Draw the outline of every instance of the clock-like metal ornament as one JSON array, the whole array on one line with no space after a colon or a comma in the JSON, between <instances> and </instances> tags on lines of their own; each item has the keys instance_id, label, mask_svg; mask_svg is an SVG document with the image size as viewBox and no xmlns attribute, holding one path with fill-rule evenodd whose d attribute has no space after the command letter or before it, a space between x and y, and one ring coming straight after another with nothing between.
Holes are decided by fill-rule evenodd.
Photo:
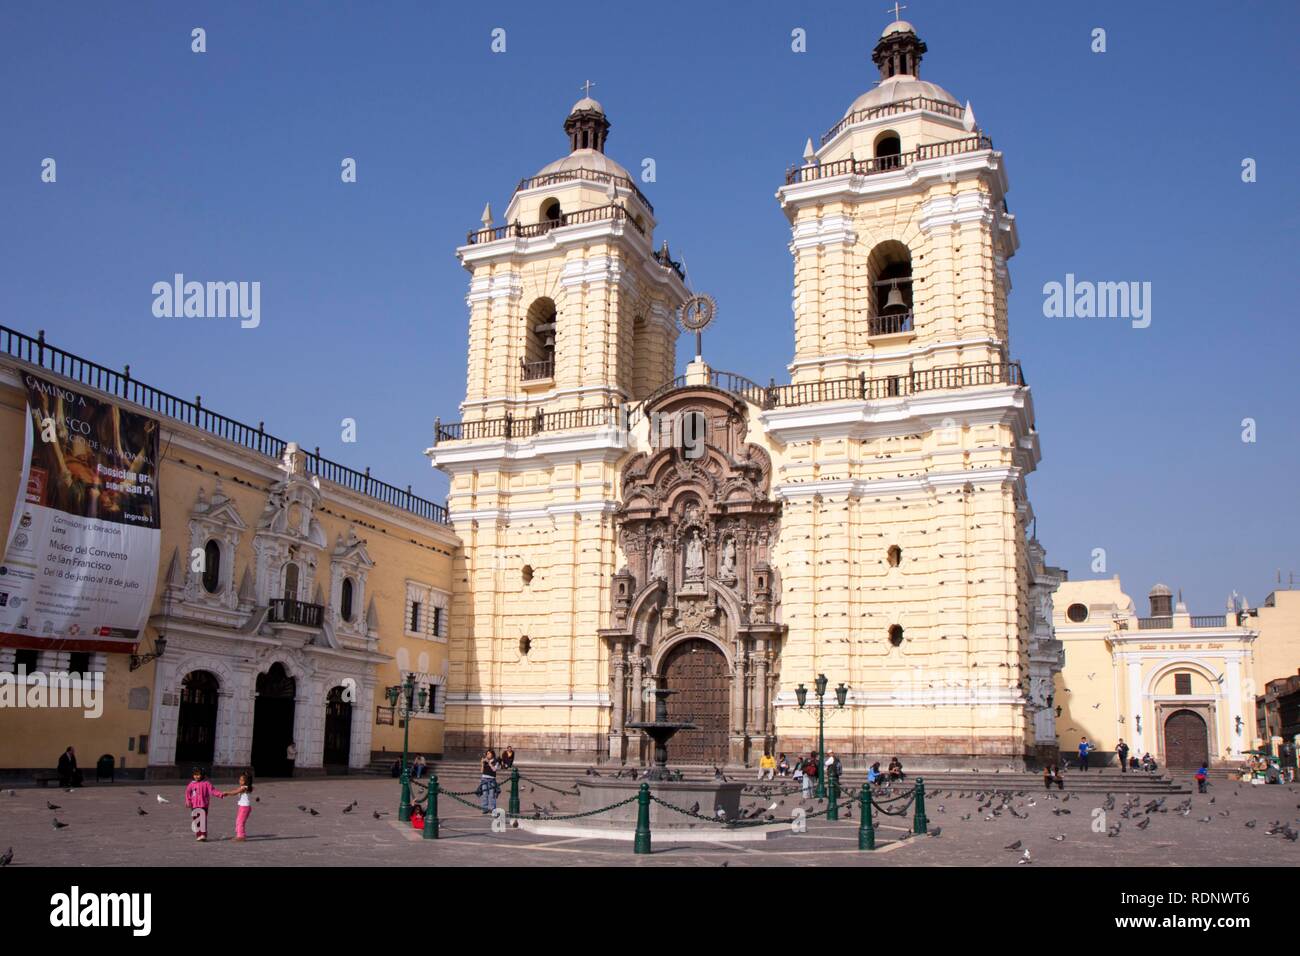
<instances>
[{"instance_id":1,"label":"clock-like metal ornament","mask_svg":"<svg viewBox=\"0 0 1300 956\"><path fill-rule=\"evenodd\" d=\"M717 306L713 297L707 294L695 294L686 300L678 309L678 322L683 331L696 333L696 358L700 359L702 355L702 331L716 318Z\"/></svg>"}]
</instances>

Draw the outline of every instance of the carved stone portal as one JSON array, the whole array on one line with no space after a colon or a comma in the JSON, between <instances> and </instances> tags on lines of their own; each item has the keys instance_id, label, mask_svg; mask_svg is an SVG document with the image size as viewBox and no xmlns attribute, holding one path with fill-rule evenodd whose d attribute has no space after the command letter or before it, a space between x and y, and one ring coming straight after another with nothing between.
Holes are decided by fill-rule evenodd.
<instances>
[{"instance_id":1,"label":"carved stone portal","mask_svg":"<svg viewBox=\"0 0 1300 956\"><path fill-rule=\"evenodd\" d=\"M776 622L780 582L769 561L778 531L781 505L769 497L771 462L766 450L745 441L748 409L744 400L711 386L690 386L658 396L644 411L652 425L651 451L633 456L622 469L622 502L615 521L627 565L613 576L611 624L600 632L610 647L612 711L609 742L611 760L645 763L651 756L641 735L627 729L628 722L651 719L655 686L679 691L670 698L670 716L700 725L674 739L674 761L685 764L749 764L774 742L772 702L785 626ZM697 441L702 421L705 441Z\"/></svg>"}]
</instances>

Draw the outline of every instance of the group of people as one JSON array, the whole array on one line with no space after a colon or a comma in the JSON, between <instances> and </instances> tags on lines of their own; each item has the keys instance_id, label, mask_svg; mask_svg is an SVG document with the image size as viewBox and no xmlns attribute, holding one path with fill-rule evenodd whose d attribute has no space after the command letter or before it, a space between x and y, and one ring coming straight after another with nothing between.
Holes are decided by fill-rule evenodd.
<instances>
[{"instance_id":1,"label":"group of people","mask_svg":"<svg viewBox=\"0 0 1300 956\"><path fill-rule=\"evenodd\" d=\"M1121 737L1117 743L1115 752L1121 772L1136 771L1140 770L1150 773L1156 772L1158 765L1149 752L1144 753L1141 759L1131 752L1131 748ZM1089 769L1089 758L1092 751L1096 749L1094 744L1089 741L1086 736L1081 738L1078 747L1078 762L1079 768L1085 771Z\"/></svg>"},{"instance_id":2,"label":"group of people","mask_svg":"<svg viewBox=\"0 0 1300 956\"><path fill-rule=\"evenodd\" d=\"M796 755L792 761L786 753L780 753L779 760L766 750L759 763L757 780L774 780L774 776L790 779L799 784L804 797L811 796L820 775L824 774L828 780L833 776L838 781L842 775L843 763L833 750L827 750L820 762L816 752L811 752L806 756ZM868 771L868 782L874 785L905 779L902 762L896 756L889 763L887 770L882 771L879 762L873 763Z\"/></svg>"},{"instance_id":3,"label":"group of people","mask_svg":"<svg viewBox=\"0 0 1300 956\"><path fill-rule=\"evenodd\" d=\"M238 786L234 791L224 792L216 789L208 779L203 767L195 767L192 771L192 778L185 791L185 806L191 810L191 830L196 836L196 842L207 842L208 814L212 798L239 797L235 823L235 841L242 842L246 840L246 827L252 808L253 777L251 771L240 773Z\"/></svg>"}]
</instances>

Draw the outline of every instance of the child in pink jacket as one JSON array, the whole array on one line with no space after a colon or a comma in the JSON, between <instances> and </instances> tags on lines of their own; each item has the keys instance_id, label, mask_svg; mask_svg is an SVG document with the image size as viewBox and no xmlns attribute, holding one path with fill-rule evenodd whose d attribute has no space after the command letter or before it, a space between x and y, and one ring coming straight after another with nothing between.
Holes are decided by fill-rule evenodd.
<instances>
[{"instance_id":1,"label":"child in pink jacket","mask_svg":"<svg viewBox=\"0 0 1300 956\"><path fill-rule=\"evenodd\" d=\"M185 797L185 805L191 809L191 829L196 835L196 842L206 842L207 834L207 814L212 796L224 797L223 793L215 789L207 778L204 769L196 766L192 772L192 779L186 788Z\"/></svg>"}]
</instances>

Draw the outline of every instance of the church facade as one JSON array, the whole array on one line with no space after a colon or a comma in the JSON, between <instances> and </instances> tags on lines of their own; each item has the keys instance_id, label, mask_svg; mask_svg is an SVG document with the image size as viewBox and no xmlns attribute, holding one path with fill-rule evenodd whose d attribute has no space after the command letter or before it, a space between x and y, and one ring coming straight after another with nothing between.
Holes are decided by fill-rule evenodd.
<instances>
[{"instance_id":1,"label":"church facade","mask_svg":"<svg viewBox=\"0 0 1300 956\"><path fill-rule=\"evenodd\" d=\"M1007 263L1018 243L1003 156L976 123L972 108L918 75L926 47L906 21L888 26L872 53L881 77L788 172L776 195L792 231L795 345L787 384L762 386L696 359L674 377L678 330L697 331L712 319L714 301L689 289L665 242L656 245L654 209L625 169L605 153L610 123L600 102L584 96L565 119L570 153L521 182L497 226L490 212L457 252L470 277L470 341L463 422L437 424L429 458L450 477L449 518L461 542L452 579L445 744L450 753L504 745L547 758L638 763L648 758L636 722L649 717L649 690L671 688L670 712L697 724L673 743L675 761L753 765L764 750L807 751L818 744L817 678L825 674L825 742L850 762L899 755L923 766L1019 766L1055 752L1055 713L1049 703L1062 652L1052 633L1052 592L1062 579L1034 539L1026 479L1040 459L1032 399L1009 342Z\"/></svg>"}]
</instances>

